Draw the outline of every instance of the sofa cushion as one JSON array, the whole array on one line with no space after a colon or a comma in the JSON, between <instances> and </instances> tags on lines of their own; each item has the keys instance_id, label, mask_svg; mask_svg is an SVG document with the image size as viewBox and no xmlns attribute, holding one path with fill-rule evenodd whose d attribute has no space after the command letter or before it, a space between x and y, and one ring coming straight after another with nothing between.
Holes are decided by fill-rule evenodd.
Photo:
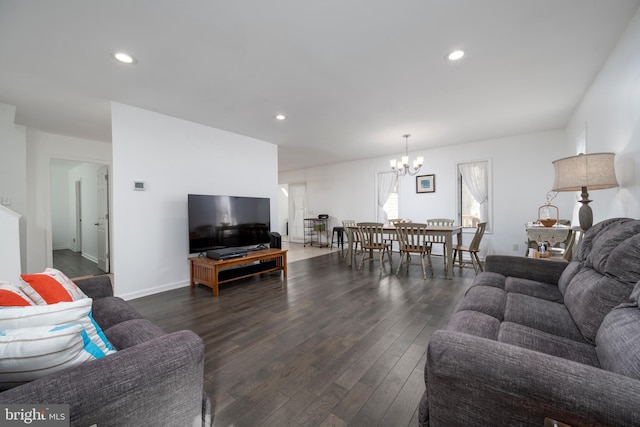
<instances>
[{"instance_id":1,"label":"sofa cushion","mask_svg":"<svg viewBox=\"0 0 640 427\"><path fill-rule=\"evenodd\" d=\"M166 334L166 332L150 321L146 319L131 319L113 326L105 330L105 334L109 340L119 351L142 343Z\"/></svg>"},{"instance_id":2,"label":"sofa cushion","mask_svg":"<svg viewBox=\"0 0 640 427\"><path fill-rule=\"evenodd\" d=\"M579 342L525 326L509 322L503 322L500 326L498 341L505 343L510 344L562 358L597 367L600 366L596 352L593 346L583 342Z\"/></svg>"},{"instance_id":3,"label":"sofa cushion","mask_svg":"<svg viewBox=\"0 0 640 427\"><path fill-rule=\"evenodd\" d=\"M105 330L115 325L131 319L141 319L143 318L135 309L122 299L118 297L109 296L107 297L96 299L93 303L93 314L94 318L98 323Z\"/></svg>"},{"instance_id":4,"label":"sofa cushion","mask_svg":"<svg viewBox=\"0 0 640 427\"><path fill-rule=\"evenodd\" d=\"M605 318L596 336L596 351L602 367L613 372L640 380L640 326L640 309L636 306L622 305L609 313Z\"/></svg>"},{"instance_id":5,"label":"sofa cushion","mask_svg":"<svg viewBox=\"0 0 640 427\"><path fill-rule=\"evenodd\" d=\"M507 300L504 321L516 323L525 326L538 330L573 340L583 342L582 336L566 308L563 304L553 302L521 294L511 293L507 295Z\"/></svg>"},{"instance_id":6,"label":"sofa cushion","mask_svg":"<svg viewBox=\"0 0 640 427\"><path fill-rule=\"evenodd\" d=\"M495 340L497 339L500 328L500 320L490 315L477 311L463 310L455 313L449 320L445 328L446 329L471 334L480 337Z\"/></svg>"},{"instance_id":7,"label":"sofa cushion","mask_svg":"<svg viewBox=\"0 0 640 427\"><path fill-rule=\"evenodd\" d=\"M539 282L534 280L512 277L507 277L505 283L505 290L509 293L517 293L534 297L554 302L561 303L563 302L563 297L559 290L557 285Z\"/></svg>"},{"instance_id":8,"label":"sofa cushion","mask_svg":"<svg viewBox=\"0 0 640 427\"><path fill-rule=\"evenodd\" d=\"M589 252L581 248L580 257L586 257L582 269L575 274L567 286L564 295L564 302L585 339L594 345L597 331L606 315L616 306L627 301L636 282L640 281L640 271L637 267L640 263L640 220L617 219L603 222L589 230L585 235L586 246L592 248Z\"/></svg>"},{"instance_id":9,"label":"sofa cushion","mask_svg":"<svg viewBox=\"0 0 640 427\"><path fill-rule=\"evenodd\" d=\"M569 284L574 277L582 268L584 264L584 261L579 261L575 259L569 263L561 275L558 284L558 289L563 296L564 296L567 288Z\"/></svg>"},{"instance_id":10,"label":"sofa cushion","mask_svg":"<svg viewBox=\"0 0 640 427\"><path fill-rule=\"evenodd\" d=\"M488 315L502 321L504 314L506 299L506 294L504 290L497 287L489 286L472 286L467 292L465 297L459 307L459 311L466 310L477 311Z\"/></svg>"}]
</instances>

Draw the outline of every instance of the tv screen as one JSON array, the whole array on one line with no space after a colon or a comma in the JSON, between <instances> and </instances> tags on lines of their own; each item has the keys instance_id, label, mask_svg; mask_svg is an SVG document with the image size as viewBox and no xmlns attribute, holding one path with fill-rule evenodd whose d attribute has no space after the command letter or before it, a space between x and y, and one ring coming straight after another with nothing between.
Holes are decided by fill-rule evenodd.
<instances>
[{"instance_id":1,"label":"tv screen","mask_svg":"<svg viewBox=\"0 0 640 427\"><path fill-rule=\"evenodd\" d=\"M188 203L189 253L198 253L220 248L255 246L270 243L270 198L265 198L211 195L202 195L188 194Z\"/></svg>"}]
</instances>

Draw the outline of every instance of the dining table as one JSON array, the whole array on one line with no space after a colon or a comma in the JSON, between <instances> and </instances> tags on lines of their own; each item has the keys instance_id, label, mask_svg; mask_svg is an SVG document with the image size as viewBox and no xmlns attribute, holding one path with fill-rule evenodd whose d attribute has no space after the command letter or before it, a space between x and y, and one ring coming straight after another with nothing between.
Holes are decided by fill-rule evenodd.
<instances>
[{"instance_id":1,"label":"dining table","mask_svg":"<svg viewBox=\"0 0 640 427\"><path fill-rule=\"evenodd\" d=\"M428 234L432 236L442 236L445 240L445 253L443 254L446 260L446 279L453 279L453 236L456 235L457 245L462 245L462 226L434 226L428 225L427 230ZM346 227L345 230L348 239L347 250L345 257L345 263L350 266L353 264L354 252L353 248L354 242L354 230L357 230L357 227ZM383 234L389 235L391 240L397 235L395 226L391 224L383 226Z\"/></svg>"}]
</instances>

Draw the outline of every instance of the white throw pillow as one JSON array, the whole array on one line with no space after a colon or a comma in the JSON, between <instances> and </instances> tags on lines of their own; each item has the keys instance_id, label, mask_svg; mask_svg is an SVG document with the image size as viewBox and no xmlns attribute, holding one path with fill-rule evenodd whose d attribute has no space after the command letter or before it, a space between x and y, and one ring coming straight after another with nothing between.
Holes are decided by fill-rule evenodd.
<instances>
[{"instance_id":1,"label":"white throw pillow","mask_svg":"<svg viewBox=\"0 0 640 427\"><path fill-rule=\"evenodd\" d=\"M90 360L98 358L104 355L89 339L82 325L77 323L58 326L43 326L15 329L0 329L0 390L7 389L48 375L58 371L76 366Z\"/></svg>"},{"instance_id":2,"label":"white throw pillow","mask_svg":"<svg viewBox=\"0 0 640 427\"><path fill-rule=\"evenodd\" d=\"M56 304L22 307L0 308L0 329L17 329L41 326L55 326L66 325L72 323L78 323L82 325L90 341L93 342L103 355L109 354L115 351L107 339L99 326L93 319L91 315L92 298L84 298L79 300L70 302L61 302Z\"/></svg>"}]
</instances>

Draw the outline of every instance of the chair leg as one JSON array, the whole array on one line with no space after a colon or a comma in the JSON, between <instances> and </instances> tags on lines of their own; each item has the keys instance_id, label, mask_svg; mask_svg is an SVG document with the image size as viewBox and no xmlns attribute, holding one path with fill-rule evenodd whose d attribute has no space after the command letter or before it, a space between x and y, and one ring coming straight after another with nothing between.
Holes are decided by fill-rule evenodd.
<instances>
[{"instance_id":1,"label":"chair leg","mask_svg":"<svg viewBox=\"0 0 640 427\"><path fill-rule=\"evenodd\" d=\"M422 267L423 279L425 279L426 281L427 276L426 278L425 260L425 253L421 253L423 254L420 254L421 266Z\"/></svg>"},{"instance_id":2,"label":"chair leg","mask_svg":"<svg viewBox=\"0 0 640 427\"><path fill-rule=\"evenodd\" d=\"M478 256L477 252L473 252L472 255L475 259L477 263L478 267L478 269L480 272L484 271L480 260ZM476 272L477 274L477 271Z\"/></svg>"},{"instance_id":3,"label":"chair leg","mask_svg":"<svg viewBox=\"0 0 640 427\"><path fill-rule=\"evenodd\" d=\"M366 256L366 251L362 250L362 255L358 268L358 270L361 270L362 266L364 262L364 260Z\"/></svg>"},{"instance_id":4,"label":"chair leg","mask_svg":"<svg viewBox=\"0 0 640 427\"><path fill-rule=\"evenodd\" d=\"M398 266L396 270L396 276L400 275L399 274L399 272L403 262L403 255L404 255L402 251L400 253L400 257Z\"/></svg>"},{"instance_id":5,"label":"chair leg","mask_svg":"<svg viewBox=\"0 0 640 427\"><path fill-rule=\"evenodd\" d=\"M446 247L446 243L443 243L443 254L444 266L445 272L447 269L447 264Z\"/></svg>"}]
</instances>

